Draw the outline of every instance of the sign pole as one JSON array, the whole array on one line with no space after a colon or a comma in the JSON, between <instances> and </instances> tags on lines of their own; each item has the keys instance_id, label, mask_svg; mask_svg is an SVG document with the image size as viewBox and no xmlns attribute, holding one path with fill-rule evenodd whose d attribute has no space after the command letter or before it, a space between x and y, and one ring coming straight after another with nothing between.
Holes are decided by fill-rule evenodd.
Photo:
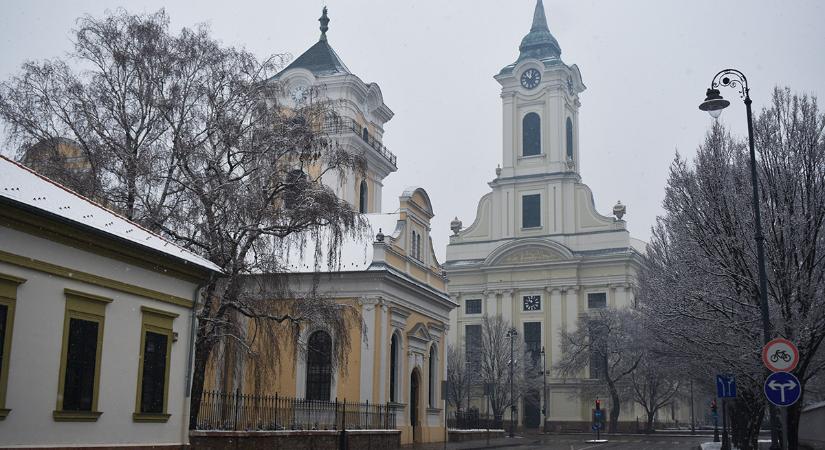
<instances>
[{"instance_id":1,"label":"sign pole","mask_svg":"<svg viewBox=\"0 0 825 450\"><path fill-rule=\"evenodd\" d=\"M782 449L785 450L789 449L788 442L788 434L787 411L787 407L780 408L782 417Z\"/></svg>"},{"instance_id":2,"label":"sign pole","mask_svg":"<svg viewBox=\"0 0 825 450\"><path fill-rule=\"evenodd\" d=\"M722 398L722 423L723 421L722 430L722 441L721 450L731 450L730 443L727 426L727 415L726 398Z\"/></svg>"}]
</instances>

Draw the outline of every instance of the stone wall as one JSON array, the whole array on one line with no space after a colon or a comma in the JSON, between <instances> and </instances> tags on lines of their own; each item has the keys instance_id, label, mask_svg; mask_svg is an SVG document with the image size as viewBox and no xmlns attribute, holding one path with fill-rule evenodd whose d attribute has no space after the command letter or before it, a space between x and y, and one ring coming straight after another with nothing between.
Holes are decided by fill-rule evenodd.
<instances>
[{"instance_id":1,"label":"stone wall","mask_svg":"<svg viewBox=\"0 0 825 450\"><path fill-rule=\"evenodd\" d=\"M192 448L198 450L337 450L340 446L341 432L332 430L319 430L315 431L194 431L190 432L190 443ZM348 448L360 450L388 450L400 448L400 432L396 430L353 430L345 432L348 442Z\"/></svg>"},{"instance_id":2,"label":"stone wall","mask_svg":"<svg viewBox=\"0 0 825 450\"><path fill-rule=\"evenodd\" d=\"M501 438L505 436L505 430L501 429L479 430L448 430L448 438L449 442L461 442L475 440L483 440L488 438L493 439Z\"/></svg>"}]
</instances>

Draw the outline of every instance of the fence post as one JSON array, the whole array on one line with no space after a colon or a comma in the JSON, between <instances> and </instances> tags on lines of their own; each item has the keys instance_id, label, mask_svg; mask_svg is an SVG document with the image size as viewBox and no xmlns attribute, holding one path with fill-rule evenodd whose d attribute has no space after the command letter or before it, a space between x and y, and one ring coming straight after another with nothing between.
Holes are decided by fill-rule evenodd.
<instances>
[{"instance_id":1,"label":"fence post","mask_svg":"<svg viewBox=\"0 0 825 450\"><path fill-rule=\"evenodd\" d=\"M278 408L279 404L278 395L277 391L275 395L274 408L274 412L273 417L274 415L273 424L274 430L278 430Z\"/></svg>"},{"instance_id":2,"label":"fence post","mask_svg":"<svg viewBox=\"0 0 825 450\"><path fill-rule=\"evenodd\" d=\"M234 413L233 430L237 432L237 427L239 407L239 390L240 389L236 388L234 398Z\"/></svg>"}]
</instances>

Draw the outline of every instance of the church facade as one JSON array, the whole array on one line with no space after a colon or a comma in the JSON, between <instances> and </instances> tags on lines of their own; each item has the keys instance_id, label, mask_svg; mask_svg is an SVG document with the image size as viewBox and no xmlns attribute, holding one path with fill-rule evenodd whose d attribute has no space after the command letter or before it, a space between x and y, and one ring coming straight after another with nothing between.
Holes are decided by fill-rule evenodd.
<instances>
[{"instance_id":1,"label":"church facade","mask_svg":"<svg viewBox=\"0 0 825 450\"><path fill-rule=\"evenodd\" d=\"M271 292L266 287L287 279L288 292L300 295L269 299L273 304L308 301L306 293L317 294L340 305L347 313L346 345L324 320L302 323L295 341L289 331L268 333L256 328L260 325L250 322L247 333L257 335L250 353L223 344L209 363L206 390L276 396L319 402L333 402L343 410L342 401L388 408L392 417L389 427L400 431L400 444L445 441L445 407L441 392L441 380L446 379L446 339L450 311L456 307L446 290L446 277L432 247L430 220L435 216L429 196L422 187L407 187L387 213L382 213L382 180L396 170L396 158L383 144L383 125L394 116L376 83L367 83L349 70L327 40L329 18L324 7L320 39L270 81L281 84L283 97L277 100L287 108L300 108L305 101L328 101L335 111L319 127L345 151L362 156L365 162L364 172L325 173L320 180L356 208L368 226L364 234L343 237L335 264L328 264L328 254L316 254L310 238L301 244L304 249L288 248L283 256L289 273L249 275L244 282L244 292ZM296 409L292 417L276 420L275 429L332 430L342 426L322 413L312 416ZM358 416L372 420L375 409L360 408L359 412L345 412L346 421ZM318 178L311 167L306 169L311 177ZM311 403L320 409L326 408L320 403ZM327 239L322 230L318 239Z\"/></svg>"},{"instance_id":2,"label":"church facade","mask_svg":"<svg viewBox=\"0 0 825 450\"><path fill-rule=\"evenodd\" d=\"M597 212L591 191L581 178L579 131L580 94L586 89L578 66L563 63L559 43L549 30L541 0L536 5L531 29L521 42L518 59L494 76L501 86L503 139L501 166L496 169L496 178L489 182L491 191L480 199L475 220L465 229L457 218L453 223L445 265L449 280L449 294L460 307L451 313L451 343L471 347L480 334L483 315L500 315L511 324L529 349L546 351L547 391L543 396L541 390L525 396L518 407L518 425L554 429L589 428L594 395L582 393L582 385L593 382L585 370L578 379L563 378L551 368L561 359L560 331L575 328L578 319L594 308L631 306L644 243L631 237L624 221L625 206L618 202L611 217ZM479 387L477 397L470 402L484 411L484 400ZM631 408L624 407L620 421L635 419Z\"/></svg>"}]
</instances>

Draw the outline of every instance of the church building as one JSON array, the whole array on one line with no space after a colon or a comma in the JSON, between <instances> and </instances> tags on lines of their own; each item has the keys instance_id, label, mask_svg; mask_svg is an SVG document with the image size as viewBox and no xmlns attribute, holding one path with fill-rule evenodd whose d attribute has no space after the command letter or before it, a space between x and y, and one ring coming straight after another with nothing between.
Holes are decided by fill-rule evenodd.
<instances>
[{"instance_id":1,"label":"church building","mask_svg":"<svg viewBox=\"0 0 825 450\"><path fill-rule=\"evenodd\" d=\"M483 315L500 315L515 328L528 350L546 352L547 378L546 406L540 390L525 396L518 408L519 426L552 429L589 429L593 399L580 388L591 381L586 370L579 379L563 379L551 368L561 359L560 331L575 328L577 320L595 308L631 306L644 243L630 236L623 218L625 207L619 202L613 210L614 218L597 212L590 188L582 182L580 161L579 128L580 95L585 89L580 69L561 60L561 47L548 27L542 0L538 0L529 32L520 43L518 60L505 66L494 78L501 84L503 140L502 163L490 185L491 191L479 200L475 221L465 229L456 218L447 249L445 267L449 280L448 292L460 307L451 314L451 343L475 347L480 336ZM472 403L485 411L481 388ZM619 421L634 420L630 412Z\"/></svg>"},{"instance_id":2,"label":"church building","mask_svg":"<svg viewBox=\"0 0 825 450\"><path fill-rule=\"evenodd\" d=\"M415 186L405 189L386 213L382 211L382 180L396 170L396 157L383 145L384 124L394 116L376 83L366 83L350 71L330 45L327 36L329 20L325 7L321 19L321 39L270 80L282 86L283 97L277 100L286 107L299 107L312 96L331 102L335 112L321 126L323 131L346 151L362 156L366 164L364 172L330 173L321 176L322 182L355 207L369 227L360 237L344 236L337 255L337 264L328 264L328 254L315 254L312 238L302 243L303 249L287 248L283 257L289 273L248 275L243 285L246 292L266 291L268 283L286 279L292 297L270 299L274 304L307 301L306 292L318 293L356 313L346 328L349 342L344 359L336 359L336 333L323 321L301 324L296 341L259 331L250 321L249 333L257 333L251 358L244 351L222 351L215 354L208 370L207 390L294 399L304 406L293 408L288 418L279 407L279 417L263 425L271 430L340 430L341 419L352 422L345 428L353 429L377 418L383 427L398 430L400 443L441 442L446 438L441 382L446 376L446 338L450 311L457 307L446 292L446 277L432 247L430 235L433 206L425 189ZM267 349L278 347L277 357L269 357ZM260 424L242 423L239 428L256 428ZM384 421L387 409L392 420ZM319 239L328 239L322 229ZM202 408L206 416L210 413L208 406Z\"/></svg>"}]
</instances>

